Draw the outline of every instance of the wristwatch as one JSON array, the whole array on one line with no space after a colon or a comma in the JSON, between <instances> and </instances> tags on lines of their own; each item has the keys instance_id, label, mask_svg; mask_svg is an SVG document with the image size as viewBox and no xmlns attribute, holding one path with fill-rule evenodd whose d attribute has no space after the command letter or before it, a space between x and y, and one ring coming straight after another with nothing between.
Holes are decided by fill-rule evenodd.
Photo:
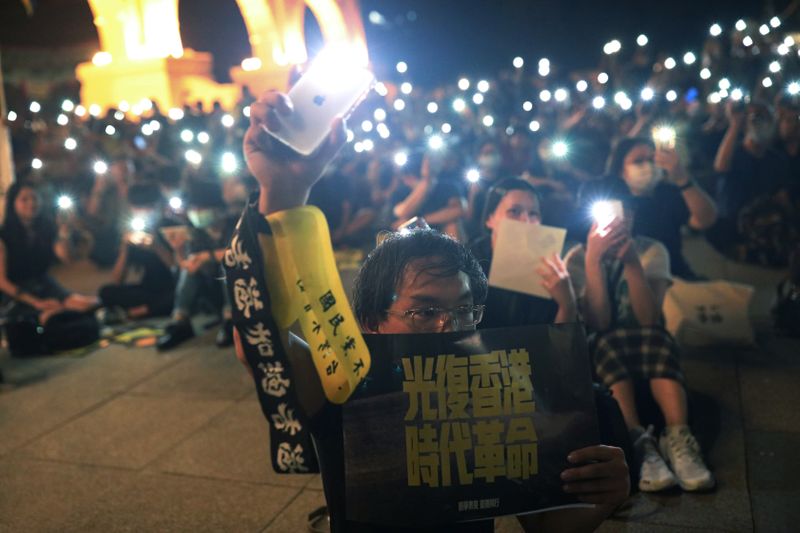
<instances>
[{"instance_id":1,"label":"wristwatch","mask_svg":"<svg viewBox=\"0 0 800 533\"><path fill-rule=\"evenodd\" d=\"M695 182L694 181L690 179L683 185L679 186L679 191L683 192L684 191L694 186Z\"/></svg>"}]
</instances>

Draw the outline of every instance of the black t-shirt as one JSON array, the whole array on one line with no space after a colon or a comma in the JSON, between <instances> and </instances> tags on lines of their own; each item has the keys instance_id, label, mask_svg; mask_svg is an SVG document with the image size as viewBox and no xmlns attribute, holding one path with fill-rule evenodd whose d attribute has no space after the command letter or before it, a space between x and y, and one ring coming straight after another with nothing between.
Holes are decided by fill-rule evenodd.
<instances>
[{"instance_id":1,"label":"black t-shirt","mask_svg":"<svg viewBox=\"0 0 800 533\"><path fill-rule=\"evenodd\" d=\"M781 186L788 184L791 180L790 169L790 164L787 156L776 149L770 148L760 157L756 157L740 145L734 153L731 163L731 169L719 180L717 196L720 218L730 219L735 221L739 212L749 201L765 194L769 194Z\"/></svg>"},{"instance_id":2,"label":"black t-shirt","mask_svg":"<svg viewBox=\"0 0 800 533\"><path fill-rule=\"evenodd\" d=\"M558 304L553 300L494 287L489 287L487 298L485 303L486 307L482 321L478 324L478 328L482 329L553 323L558 310ZM488 278L492 260L491 236L484 236L470 243L470 250L479 262L484 272Z\"/></svg>"},{"instance_id":3,"label":"black t-shirt","mask_svg":"<svg viewBox=\"0 0 800 533\"><path fill-rule=\"evenodd\" d=\"M25 229L15 229L4 226L0 231L0 237L6 246L6 276L13 283L19 283L30 280L38 279L46 275L49 269L57 260L54 251L54 245L56 237L56 231L54 226L46 221L41 220L34 224L34 230L30 236Z\"/></svg>"},{"instance_id":4,"label":"black t-shirt","mask_svg":"<svg viewBox=\"0 0 800 533\"><path fill-rule=\"evenodd\" d=\"M633 234L652 238L661 242L669 252L672 274L680 277L693 278L694 274L682 254L682 246L681 227L688 224L691 214L679 188L673 184L663 181L659 182L650 194L641 196L632 196L624 181L616 177L604 177L599 180L587 183L582 187L580 195L583 205L582 212L589 213L590 203L598 199L613 197L629 197L633 205L634 217Z\"/></svg>"},{"instance_id":5,"label":"black t-shirt","mask_svg":"<svg viewBox=\"0 0 800 533\"><path fill-rule=\"evenodd\" d=\"M165 264L154 250L147 248L129 244L126 266L143 271L140 286L152 292L173 291L175 282L171 268ZM166 249L170 249L169 245L159 230L164 227L178 225L176 221L168 219L162 219L151 231L152 238Z\"/></svg>"}]
</instances>

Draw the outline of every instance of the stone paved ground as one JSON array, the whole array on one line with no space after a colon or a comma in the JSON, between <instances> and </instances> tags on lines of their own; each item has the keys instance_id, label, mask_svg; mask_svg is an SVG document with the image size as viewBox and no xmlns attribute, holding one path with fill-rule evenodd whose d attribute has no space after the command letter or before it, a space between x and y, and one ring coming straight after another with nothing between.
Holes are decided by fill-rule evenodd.
<instances>
[{"instance_id":1,"label":"stone paved ground","mask_svg":"<svg viewBox=\"0 0 800 533\"><path fill-rule=\"evenodd\" d=\"M324 501L318 476L277 476L268 466L268 433L248 377L230 351L216 349L212 331L165 355L150 348L130 348L114 345L81 358L55 357L16 360L0 354L0 365L8 383L0 388L0 531L251 531L292 532L305 530L305 515ZM602 526L601 531L793 531L800 520L800 384L800 342L776 338L767 332L760 336L758 348L695 351L685 354L684 365L691 389L694 424L720 485L712 494L636 495L622 512ZM703 272L756 283L764 288L758 294L753 312L762 323L775 273L730 266L700 246L693 253ZM72 286L90 289L103 277L84 267L63 274ZM498 520L497 531L520 531L513 518Z\"/></svg>"}]
</instances>

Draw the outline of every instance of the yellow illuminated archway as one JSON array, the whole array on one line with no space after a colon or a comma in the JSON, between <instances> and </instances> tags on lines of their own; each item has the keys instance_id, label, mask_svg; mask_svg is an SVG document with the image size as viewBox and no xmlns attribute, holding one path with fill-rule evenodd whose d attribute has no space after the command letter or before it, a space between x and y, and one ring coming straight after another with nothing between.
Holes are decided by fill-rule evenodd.
<instances>
[{"instance_id":1,"label":"yellow illuminated archway","mask_svg":"<svg viewBox=\"0 0 800 533\"><path fill-rule=\"evenodd\" d=\"M181 42L177 0L89 0L100 42L100 49L91 62L79 65L76 73L82 85L81 95L83 103L97 103L104 107L116 107L124 100L135 108L137 102L153 97L161 106L169 107L199 100L207 104L219 99L226 107L232 106L238 97L241 86L248 85L255 93L270 88L286 88L290 67L308 61L304 33L305 6L317 17L325 42L346 43L367 62L366 42L357 0L236 0L248 33L252 56L230 71L235 84L216 84L211 76L212 60L211 55L184 48Z\"/></svg>"}]
</instances>

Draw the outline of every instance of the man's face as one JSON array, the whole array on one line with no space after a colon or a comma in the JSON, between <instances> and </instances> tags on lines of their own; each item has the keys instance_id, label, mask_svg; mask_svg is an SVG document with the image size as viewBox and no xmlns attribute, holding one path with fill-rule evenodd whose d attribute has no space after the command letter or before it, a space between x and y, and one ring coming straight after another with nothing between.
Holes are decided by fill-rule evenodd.
<instances>
[{"instance_id":1,"label":"man's face","mask_svg":"<svg viewBox=\"0 0 800 533\"><path fill-rule=\"evenodd\" d=\"M460 272L456 275L443 277L424 269L425 260L416 260L408 265L396 291L394 300L389 309L385 320L379 324L376 333L426 333L471 330L475 328L471 323L467 326L453 319L452 314L444 313L445 317L440 320L441 315L435 316L437 310L450 310L464 306L473 306L473 299L467 274Z\"/></svg>"}]
</instances>

